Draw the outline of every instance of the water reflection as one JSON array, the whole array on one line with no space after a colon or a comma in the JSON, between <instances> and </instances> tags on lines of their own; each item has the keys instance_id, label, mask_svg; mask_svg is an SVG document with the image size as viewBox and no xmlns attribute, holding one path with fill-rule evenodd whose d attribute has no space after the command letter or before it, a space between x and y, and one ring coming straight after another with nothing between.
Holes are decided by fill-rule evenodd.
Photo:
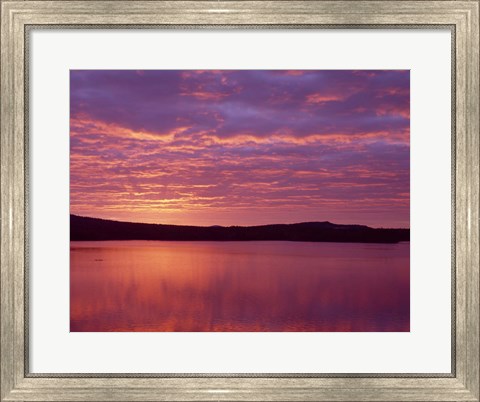
<instances>
[{"instance_id":1,"label":"water reflection","mask_svg":"<svg viewBox=\"0 0 480 402\"><path fill-rule=\"evenodd\" d=\"M392 245L282 242L165 242L147 241L109 241L105 242L71 242L71 331L277 331L409 331L409 242Z\"/></svg>"}]
</instances>

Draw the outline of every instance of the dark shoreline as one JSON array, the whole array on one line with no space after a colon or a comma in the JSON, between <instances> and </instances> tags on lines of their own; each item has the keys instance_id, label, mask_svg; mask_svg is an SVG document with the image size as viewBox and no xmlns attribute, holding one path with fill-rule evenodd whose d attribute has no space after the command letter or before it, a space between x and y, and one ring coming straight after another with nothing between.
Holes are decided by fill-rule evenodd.
<instances>
[{"instance_id":1,"label":"dark shoreline","mask_svg":"<svg viewBox=\"0 0 480 402\"><path fill-rule=\"evenodd\" d=\"M123 222L70 215L70 241L79 241L124 240L159 240L182 241L292 241L315 242L366 243L396 243L410 240L410 229L378 229L360 225L340 225L328 222L310 222L290 224L277 224L257 226L232 226L228 227L218 226L204 227L137 223Z\"/></svg>"}]
</instances>

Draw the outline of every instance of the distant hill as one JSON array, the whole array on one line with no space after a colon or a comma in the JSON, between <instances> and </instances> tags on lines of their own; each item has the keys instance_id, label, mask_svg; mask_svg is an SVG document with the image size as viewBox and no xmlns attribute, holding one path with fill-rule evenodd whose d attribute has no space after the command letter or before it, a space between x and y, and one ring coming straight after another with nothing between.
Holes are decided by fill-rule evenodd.
<instances>
[{"instance_id":1,"label":"distant hill","mask_svg":"<svg viewBox=\"0 0 480 402\"><path fill-rule=\"evenodd\" d=\"M293 241L316 242L346 242L369 243L396 243L402 241L409 241L410 235L410 229L377 229L359 225L341 225L328 222L308 222L292 224L277 224L257 226L232 226L228 227L218 226L203 227L122 222L70 215L70 237L72 241L117 240L164 240L187 241Z\"/></svg>"}]
</instances>

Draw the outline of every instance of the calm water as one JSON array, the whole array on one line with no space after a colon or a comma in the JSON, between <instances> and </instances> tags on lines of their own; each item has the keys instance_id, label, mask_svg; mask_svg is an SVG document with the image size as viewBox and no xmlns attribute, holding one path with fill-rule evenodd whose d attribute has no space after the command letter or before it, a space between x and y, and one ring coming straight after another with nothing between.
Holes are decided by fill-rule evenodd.
<instances>
[{"instance_id":1,"label":"calm water","mask_svg":"<svg viewBox=\"0 0 480 402\"><path fill-rule=\"evenodd\" d=\"M379 244L274 242L192 242L129 241L110 241L106 242L71 242L71 331L348 331L409 331L409 243Z\"/></svg>"}]
</instances>

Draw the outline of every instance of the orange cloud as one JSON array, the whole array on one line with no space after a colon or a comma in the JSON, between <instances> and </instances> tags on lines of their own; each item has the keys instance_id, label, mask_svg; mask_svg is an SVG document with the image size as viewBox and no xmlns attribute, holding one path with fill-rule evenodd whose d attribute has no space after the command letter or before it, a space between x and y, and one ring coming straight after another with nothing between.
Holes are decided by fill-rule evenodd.
<instances>
[{"instance_id":1,"label":"orange cloud","mask_svg":"<svg viewBox=\"0 0 480 402\"><path fill-rule=\"evenodd\" d=\"M339 101L345 99L341 95L337 95L333 94L332 95L317 93L309 95L308 95L306 100L308 104L322 104L330 102Z\"/></svg>"},{"instance_id":2,"label":"orange cloud","mask_svg":"<svg viewBox=\"0 0 480 402\"><path fill-rule=\"evenodd\" d=\"M228 96L229 95L225 93L215 92L200 92L196 91L198 92L184 92L179 94L182 96L188 96L193 97L200 100L219 100Z\"/></svg>"},{"instance_id":3,"label":"orange cloud","mask_svg":"<svg viewBox=\"0 0 480 402\"><path fill-rule=\"evenodd\" d=\"M102 121L85 118L71 118L71 137L82 136L82 142L88 142L93 143L99 141L96 139L88 138L88 135L99 135L104 134L114 138L133 139L143 141L143 140L150 141L171 142L174 140L175 136L184 132L190 128L189 126L179 127L169 132L154 132L142 130L134 130L112 123L107 123Z\"/></svg>"}]
</instances>

